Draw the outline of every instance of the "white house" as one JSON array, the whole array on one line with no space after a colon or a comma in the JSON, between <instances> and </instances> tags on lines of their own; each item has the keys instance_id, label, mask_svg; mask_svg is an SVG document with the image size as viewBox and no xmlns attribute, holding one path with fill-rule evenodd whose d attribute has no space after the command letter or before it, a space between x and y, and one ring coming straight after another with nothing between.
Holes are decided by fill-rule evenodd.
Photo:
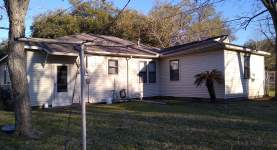
<instances>
[{"instance_id":1,"label":"white house","mask_svg":"<svg viewBox=\"0 0 277 150\"><path fill-rule=\"evenodd\" d=\"M221 71L224 77L224 84L215 84L216 93L218 98L224 99L245 97L250 98L260 97L264 95L264 76L265 72L264 68L264 57L270 53L254 50L229 43L227 36L223 36L215 37L204 40L176 46L164 49L160 49L130 42L122 39L110 36L87 34L79 34L59 38L56 40L71 41L93 41L93 45L88 46L85 52L86 72L86 100L94 103L103 102L110 98L117 99L126 95L127 98L134 98L162 96L208 98L209 96L205 86L198 88L194 85L194 75L201 72L214 69ZM26 42L25 46L27 57L27 73L29 85L29 91L32 106L40 106L46 104L54 106L60 106L69 105L73 102L79 102L79 91L80 89L78 69L79 65L78 51L80 47L74 45L64 44L48 44L43 42L38 43ZM0 80L1 84L5 84L9 83L5 67L6 65L6 57L0 60L1 64L0 69L2 71Z\"/></svg>"}]
</instances>

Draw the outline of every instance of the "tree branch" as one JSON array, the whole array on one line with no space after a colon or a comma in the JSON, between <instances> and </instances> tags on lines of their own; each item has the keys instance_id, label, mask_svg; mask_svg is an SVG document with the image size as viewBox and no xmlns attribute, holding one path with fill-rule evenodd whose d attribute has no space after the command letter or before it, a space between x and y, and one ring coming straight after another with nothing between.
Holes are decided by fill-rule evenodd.
<instances>
[{"instance_id":1,"label":"tree branch","mask_svg":"<svg viewBox=\"0 0 277 150\"><path fill-rule=\"evenodd\" d=\"M267 9L265 10L264 10L251 17L247 17L249 18L243 22L242 25L243 26L245 27L243 27L246 31L246 29L251 22L252 20L261 15L268 11Z\"/></svg>"}]
</instances>

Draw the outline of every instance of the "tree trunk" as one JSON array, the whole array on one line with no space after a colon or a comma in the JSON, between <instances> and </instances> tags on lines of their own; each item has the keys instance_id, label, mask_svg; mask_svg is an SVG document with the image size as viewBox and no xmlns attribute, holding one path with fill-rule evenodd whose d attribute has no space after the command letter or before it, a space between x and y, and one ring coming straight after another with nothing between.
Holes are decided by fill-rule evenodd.
<instances>
[{"instance_id":1,"label":"tree trunk","mask_svg":"<svg viewBox=\"0 0 277 150\"><path fill-rule=\"evenodd\" d=\"M208 92L210 96L211 102L214 103L215 103L216 99L216 96L214 86L213 81L209 79L207 79L206 82L206 86L208 90Z\"/></svg>"},{"instance_id":2,"label":"tree trunk","mask_svg":"<svg viewBox=\"0 0 277 150\"><path fill-rule=\"evenodd\" d=\"M262 0L261 1L267 9L269 12L272 18L273 26L274 24L275 36L275 49L274 47L275 51L275 70L274 68L275 74L275 99L277 99L277 3L276 1Z\"/></svg>"},{"instance_id":3,"label":"tree trunk","mask_svg":"<svg viewBox=\"0 0 277 150\"><path fill-rule=\"evenodd\" d=\"M7 13L9 17L9 41L8 45L9 49L8 54L8 65L9 71L12 87L12 97L15 102L15 107L16 129L16 134L22 136L33 137L33 133L31 119L30 99L29 98L28 86L26 68L26 60L25 56L24 43L21 43L15 40L18 38L25 37L25 17L29 4L29 0L4 0L6 9L7 9Z\"/></svg>"},{"instance_id":4,"label":"tree trunk","mask_svg":"<svg viewBox=\"0 0 277 150\"><path fill-rule=\"evenodd\" d=\"M275 95L274 95L276 100L277 96L277 35L275 35L275 44L274 48L275 54L275 70L274 68L275 74ZM276 33L277 31L277 29L276 31L277 27L276 25L275 30Z\"/></svg>"}]
</instances>

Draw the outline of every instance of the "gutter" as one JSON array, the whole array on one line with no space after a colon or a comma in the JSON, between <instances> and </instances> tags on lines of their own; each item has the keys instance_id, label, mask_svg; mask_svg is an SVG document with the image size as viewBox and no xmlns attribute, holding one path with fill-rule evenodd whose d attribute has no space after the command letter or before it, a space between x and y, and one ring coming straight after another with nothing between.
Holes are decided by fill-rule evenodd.
<instances>
[{"instance_id":1,"label":"gutter","mask_svg":"<svg viewBox=\"0 0 277 150\"><path fill-rule=\"evenodd\" d=\"M266 56L270 56L271 54L271 53L263 51L255 50L241 46L240 46L233 44L228 43L224 43L224 48L228 50L238 51L243 52L250 53L258 55Z\"/></svg>"},{"instance_id":2,"label":"gutter","mask_svg":"<svg viewBox=\"0 0 277 150\"><path fill-rule=\"evenodd\" d=\"M0 63L6 59L7 57L8 59L8 55L3 56L0 60Z\"/></svg>"},{"instance_id":3,"label":"gutter","mask_svg":"<svg viewBox=\"0 0 277 150\"><path fill-rule=\"evenodd\" d=\"M207 51L211 49L213 50L217 50L221 48L224 48L223 44L218 42L214 42L216 43L208 43L208 44L206 43L201 46L192 47L187 49L182 50L175 52L177 51L170 52L172 53L168 52L169 53L164 52L164 54L161 54L160 57L162 58L174 56L179 55L186 54L197 53L201 53L206 51L203 51L203 49Z\"/></svg>"},{"instance_id":4,"label":"gutter","mask_svg":"<svg viewBox=\"0 0 277 150\"><path fill-rule=\"evenodd\" d=\"M70 53L56 52L50 52L46 49L38 46L33 46L25 45L24 47L25 49L38 50L42 50L48 54L53 55L69 56L78 56L78 54L76 53Z\"/></svg>"},{"instance_id":5,"label":"gutter","mask_svg":"<svg viewBox=\"0 0 277 150\"><path fill-rule=\"evenodd\" d=\"M144 58L159 58L160 55L158 54L152 56L150 55L134 54L123 53L119 53L103 52L91 51L89 52L85 52L88 54L98 55L111 56L127 57L131 57Z\"/></svg>"}]
</instances>

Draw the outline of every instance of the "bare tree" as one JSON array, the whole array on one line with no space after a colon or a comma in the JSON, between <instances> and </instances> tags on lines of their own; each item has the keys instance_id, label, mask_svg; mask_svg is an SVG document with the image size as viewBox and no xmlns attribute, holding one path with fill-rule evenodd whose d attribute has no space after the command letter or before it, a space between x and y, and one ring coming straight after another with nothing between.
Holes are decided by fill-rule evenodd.
<instances>
[{"instance_id":1,"label":"bare tree","mask_svg":"<svg viewBox=\"0 0 277 150\"><path fill-rule=\"evenodd\" d=\"M16 127L16 131L17 135L29 137L34 138L34 133L32 128L31 117L31 112L29 95L26 68L26 61L25 57L24 44L17 41L17 39L25 36L25 18L29 3L29 0L4 0L5 7L9 18L9 36L8 49L9 47L8 54L8 65L12 87L12 97L15 102L15 109Z\"/></svg>"},{"instance_id":2,"label":"bare tree","mask_svg":"<svg viewBox=\"0 0 277 150\"><path fill-rule=\"evenodd\" d=\"M272 20L275 32L275 53L277 53L277 0L261 0L261 1L264 5L269 13L270 13ZM277 80L275 80L275 99L277 96ZM275 55L275 69L277 69L277 61L276 63L277 59L276 60L277 56L277 55ZM277 72L275 75L275 79L277 79Z\"/></svg>"}]
</instances>

